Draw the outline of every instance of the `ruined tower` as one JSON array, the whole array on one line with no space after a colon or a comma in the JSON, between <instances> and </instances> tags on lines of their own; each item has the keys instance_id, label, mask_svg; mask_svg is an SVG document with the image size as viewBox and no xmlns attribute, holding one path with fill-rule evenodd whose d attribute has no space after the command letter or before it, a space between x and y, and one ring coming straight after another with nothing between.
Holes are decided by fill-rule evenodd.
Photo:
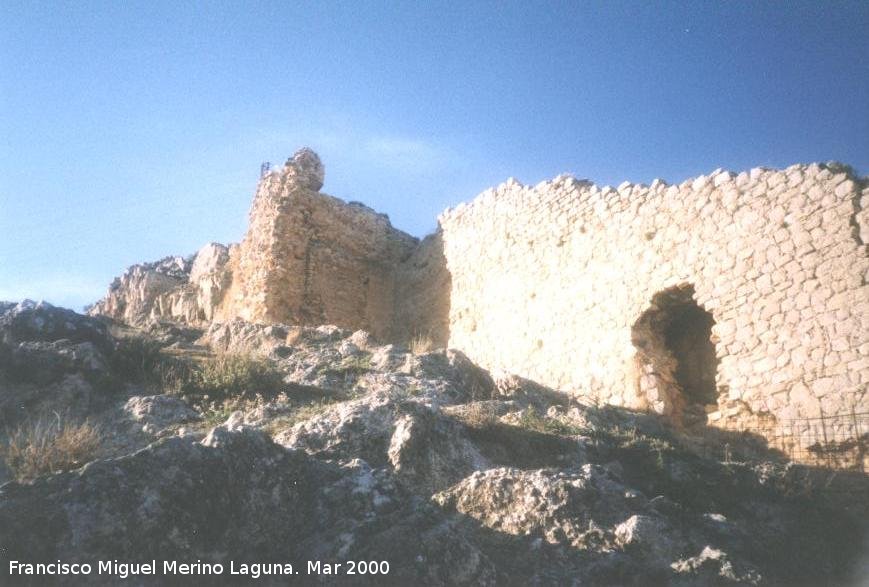
<instances>
[{"instance_id":1,"label":"ruined tower","mask_svg":"<svg viewBox=\"0 0 869 587\"><path fill-rule=\"evenodd\" d=\"M233 282L220 313L225 317L239 317L256 322L280 322L290 324L334 324L349 328L363 328L381 337L389 336L392 313L395 269L416 245L416 239L394 229L386 216L357 203L347 203L319 192L324 182L324 168L318 156L309 149L300 149L280 168L273 169L261 178L251 209L249 229L233 260Z\"/></svg>"}]
</instances>

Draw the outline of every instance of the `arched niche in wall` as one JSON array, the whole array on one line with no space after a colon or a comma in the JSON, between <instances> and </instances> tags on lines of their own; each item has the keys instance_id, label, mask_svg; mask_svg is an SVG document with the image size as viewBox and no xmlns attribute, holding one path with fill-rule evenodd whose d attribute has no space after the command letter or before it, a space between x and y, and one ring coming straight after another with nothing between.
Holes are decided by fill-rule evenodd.
<instances>
[{"instance_id":1,"label":"arched niche in wall","mask_svg":"<svg viewBox=\"0 0 869 587\"><path fill-rule=\"evenodd\" d=\"M669 416L674 422L688 426L706 421L706 406L717 403L716 375L718 361L712 337L713 316L694 300L695 290L692 284L682 284L654 294L649 305L632 326L632 340L637 352L639 393L656 412Z\"/></svg>"}]
</instances>

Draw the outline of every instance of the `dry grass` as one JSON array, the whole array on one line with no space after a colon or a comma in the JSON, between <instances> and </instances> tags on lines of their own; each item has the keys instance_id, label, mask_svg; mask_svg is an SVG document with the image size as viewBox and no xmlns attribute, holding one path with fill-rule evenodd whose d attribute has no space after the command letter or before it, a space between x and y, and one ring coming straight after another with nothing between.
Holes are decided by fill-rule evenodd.
<instances>
[{"instance_id":1,"label":"dry grass","mask_svg":"<svg viewBox=\"0 0 869 587\"><path fill-rule=\"evenodd\" d=\"M498 416L495 402L491 401L477 401L467 405L461 414L461 419L468 425L481 428L493 425L498 422Z\"/></svg>"},{"instance_id":2,"label":"dry grass","mask_svg":"<svg viewBox=\"0 0 869 587\"><path fill-rule=\"evenodd\" d=\"M581 435L585 431L579 427L539 413L535 407L531 406L522 411L517 424L526 429L542 433L566 436Z\"/></svg>"},{"instance_id":3,"label":"dry grass","mask_svg":"<svg viewBox=\"0 0 869 587\"><path fill-rule=\"evenodd\" d=\"M102 435L99 429L88 421L76 423L65 419L56 413L52 416L45 416L26 422L13 431L8 437L6 446L0 447L0 455L18 480L29 480L47 473L75 469L94 459L102 444Z\"/></svg>"},{"instance_id":4,"label":"dry grass","mask_svg":"<svg viewBox=\"0 0 869 587\"><path fill-rule=\"evenodd\" d=\"M419 355L430 352L436 348L436 345L433 339L430 335L421 333L412 337L409 343L409 348L412 354Z\"/></svg>"},{"instance_id":5,"label":"dry grass","mask_svg":"<svg viewBox=\"0 0 869 587\"><path fill-rule=\"evenodd\" d=\"M282 374L268 360L248 355L234 354L223 354L199 363L178 363L167 368L160 374L164 393L174 393L199 401L219 401L231 398L244 398L269 397L277 394L284 387Z\"/></svg>"}]
</instances>

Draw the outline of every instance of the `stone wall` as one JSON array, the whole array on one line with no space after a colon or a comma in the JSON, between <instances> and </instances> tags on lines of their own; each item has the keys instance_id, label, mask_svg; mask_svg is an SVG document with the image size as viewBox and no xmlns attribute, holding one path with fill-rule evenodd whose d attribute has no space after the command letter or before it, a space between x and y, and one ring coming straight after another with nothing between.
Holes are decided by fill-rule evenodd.
<instances>
[{"instance_id":1,"label":"stone wall","mask_svg":"<svg viewBox=\"0 0 869 587\"><path fill-rule=\"evenodd\" d=\"M446 347L449 343L450 321L450 300L452 284L444 253L442 233L440 231L425 238L413 252L409 259L399 267L397 279L396 305L393 326L393 338L398 341L408 341L416 337L430 338L433 344L439 347Z\"/></svg>"},{"instance_id":2,"label":"stone wall","mask_svg":"<svg viewBox=\"0 0 869 587\"><path fill-rule=\"evenodd\" d=\"M418 240L393 228L386 215L380 214L359 203L348 203L319 192L323 179L322 166L313 151L301 150L283 168L275 170L260 181L251 211L249 229L232 263L232 285L218 314L224 318L237 317L256 322L280 322L292 324L333 324L344 327L364 329L381 338L389 338L393 316L396 268L408 257Z\"/></svg>"},{"instance_id":3,"label":"stone wall","mask_svg":"<svg viewBox=\"0 0 869 587\"><path fill-rule=\"evenodd\" d=\"M135 265L113 283L106 297L93 307L89 313L107 315L130 324L142 325L154 320L166 319L204 326L213 321L224 321L239 317L252 322L298 324L332 324L351 329L365 329L382 340L392 337L397 271L417 245L418 240L392 227L387 216L358 203L348 203L318 191L323 185L324 169L316 153L303 148L282 166L265 175L259 182L251 210L249 229L239 246L207 245L192 258L171 257L156 263Z\"/></svg>"},{"instance_id":4,"label":"stone wall","mask_svg":"<svg viewBox=\"0 0 869 587\"><path fill-rule=\"evenodd\" d=\"M438 232L420 242L391 226L385 214L320 193L324 169L315 153L303 148L283 166L262 177L252 206L249 231L239 246L206 245L195 257L134 266L113 284L107 297L91 310L136 324L163 318L204 325L239 317L257 323L324 324L367 330L382 340L406 341L420 335L462 351L487 368L511 372L600 402L659 412L680 423L783 423L851 410L868 411L869 362L869 183L842 165L796 165L783 170L755 169L738 175L720 170L675 186L657 180L649 186L624 183L615 189L564 176L532 187L511 180L440 216Z\"/></svg>"},{"instance_id":5,"label":"stone wall","mask_svg":"<svg viewBox=\"0 0 869 587\"><path fill-rule=\"evenodd\" d=\"M563 176L531 188L511 180L440 216L440 236L450 280L448 342L486 367L508 371L606 403L653 410L681 420L687 410L709 412L710 420L757 417L786 420L867 407L869 380L869 187L841 165L796 165L781 171L758 169L736 175L722 170L675 186L657 180L650 186L625 183L614 189ZM419 324L431 322L425 304L404 313L420 312ZM712 396L685 387L701 387L713 376ZM702 348L703 327L713 356Z\"/></svg>"}]
</instances>

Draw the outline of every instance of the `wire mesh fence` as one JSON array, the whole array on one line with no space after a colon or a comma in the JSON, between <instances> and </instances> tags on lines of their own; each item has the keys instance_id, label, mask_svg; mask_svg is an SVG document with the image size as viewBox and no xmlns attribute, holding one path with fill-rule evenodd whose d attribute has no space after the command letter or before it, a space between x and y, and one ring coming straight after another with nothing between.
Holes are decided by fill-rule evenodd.
<instances>
[{"instance_id":1,"label":"wire mesh fence","mask_svg":"<svg viewBox=\"0 0 869 587\"><path fill-rule=\"evenodd\" d=\"M724 441L706 447L706 453L724 461L745 456L745 445L761 446L794 462L833 469L842 469L858 471L865 473L869 470L869 412L851 409L844 412L833 414L820 413L817 417L773 421L769 423L752 423L736 420L719 422L714 425L725 433Z\"/></svg>"}]
</instances>

